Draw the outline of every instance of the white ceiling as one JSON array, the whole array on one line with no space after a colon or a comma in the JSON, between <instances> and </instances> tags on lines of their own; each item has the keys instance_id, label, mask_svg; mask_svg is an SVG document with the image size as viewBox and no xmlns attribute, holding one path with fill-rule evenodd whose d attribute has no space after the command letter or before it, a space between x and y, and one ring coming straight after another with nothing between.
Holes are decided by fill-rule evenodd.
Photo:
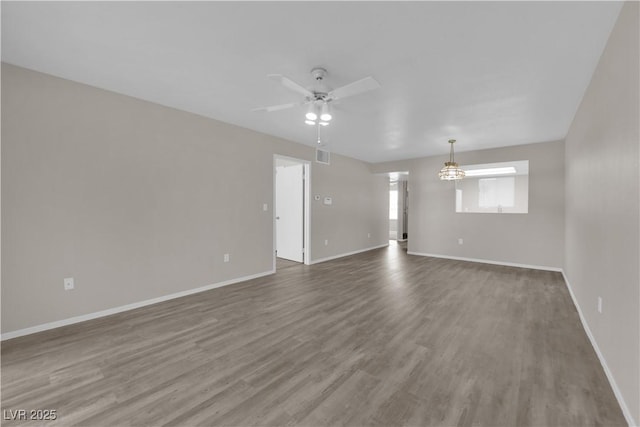
<instances>
[{"instance_id":1,"label":"white ceiling","mask_svg":"<svg viewBox=\"0 0 640 427\"><path fill-rule=\"evenodd\" d=\"M457 138L456 152L561 139L565 136L622 6L617 2L155 2L2 2L2 61L166 105L313 146L316 140L315 129L303 123L304 107L268 113L251 112L251 108L297 101L302 98L265 77L270 73L283 74L310 88L313 82L309 70L320 65L330 71L326 81L333 88L370 75L382 84L380 89L336 102L333 121L326 131L327 150L371 162L419 157L449 152L448 138Z\"/></svg>"}]
</instances>

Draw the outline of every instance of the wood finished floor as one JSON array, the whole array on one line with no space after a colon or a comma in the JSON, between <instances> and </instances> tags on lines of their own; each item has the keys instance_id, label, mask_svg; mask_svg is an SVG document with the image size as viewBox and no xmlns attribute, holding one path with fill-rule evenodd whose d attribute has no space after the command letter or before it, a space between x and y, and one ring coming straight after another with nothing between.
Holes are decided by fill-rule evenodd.
<instances>
[{"instance_id":1,"label":"wood finished floor","mask_svg":"<svg viewBox=\"0 0 640 427\"><path fill-rule=\"evenodd\" d=\"M561 275L557 273L407 255L398 244L385 248L312 266L287 267L272 275L104 318L2 342L2 409L57 409L58 418L52 425L114 426L127 425L211 426L288 425L317 426L593 426L622 426L626 424L606 377L584 332ZM3 425L20 424L4 420Z\"/></svg>"},{"instance_id":2,"label":"wood finished floor","mask_svg":"<svg viewBox=\"0 0 640 427\"><path fill-rule=\"evenodd\" d=\"M277 257L276 260L276 270L280 270L284 268L292 267L296 267L301 265L301 263L294 261Z\"/></svg>"}]
</instances>

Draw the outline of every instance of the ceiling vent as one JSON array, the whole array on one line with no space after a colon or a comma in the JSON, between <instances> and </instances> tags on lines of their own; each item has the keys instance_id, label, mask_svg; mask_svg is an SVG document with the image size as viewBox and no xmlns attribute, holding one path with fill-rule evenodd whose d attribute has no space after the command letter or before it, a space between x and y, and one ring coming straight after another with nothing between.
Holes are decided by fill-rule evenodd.
<instances>
[{"instance_id":1,"label":"ceiling vent","mask_svg":"<svg viewBox=\"0 0 640 427\"><path fill-rule=\"evenodd\" d=\"M325 151L318 148L316 150L316 162L329 165L330 163L330 153L329 151Z\"/></svg>"}]
</instances>

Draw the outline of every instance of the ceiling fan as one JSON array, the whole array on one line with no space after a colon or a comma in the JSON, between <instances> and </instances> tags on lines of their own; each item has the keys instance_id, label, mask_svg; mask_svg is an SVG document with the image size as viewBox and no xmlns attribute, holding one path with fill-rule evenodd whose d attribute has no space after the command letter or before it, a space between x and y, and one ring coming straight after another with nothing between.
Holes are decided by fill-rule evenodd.
<instances>
[{"instance_id":1,"label":"ceiling fan","mask_svg":"<svg viewBox=\"0 0 640 427\"><path fill-rule=\"evenodd\" d=\"M335 89L329 89L324 82L328 70L318 67L311 70L311 74L316 82L315 88L310 90L283 75L277 74L272 74L268 75L269 78L279 83L288 89L298 93L305 97L303 101L258 108L251 111L260 111L271 112L306 105L310 105L305 116L305 123L309 125L318 125L327 126L332 118L329 104L334 101L356 95L361 93L379 88L380 84L371 76L366 77Z\"/></svg>"}]
</instances>

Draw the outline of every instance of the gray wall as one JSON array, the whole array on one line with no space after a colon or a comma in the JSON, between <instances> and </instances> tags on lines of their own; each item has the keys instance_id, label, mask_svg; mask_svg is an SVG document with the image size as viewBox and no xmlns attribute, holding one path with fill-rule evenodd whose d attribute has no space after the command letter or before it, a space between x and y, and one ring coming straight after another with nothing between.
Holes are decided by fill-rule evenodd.
<instances>
[{"instance_id":1,"label":"gray wall","mask_svg":"<svg viewBox=\"0 0 640 427\"><path fill-rule=\"evenodd\" d=\"M626 2L566 138L566 250L565 273L594 338L636 423L640 422L640 323L639 178L639 114L639 60L639 3ZM603 297L603 313L597 313L597 297Z\"/></svg>"},{"instance_id":2,"label":"gray wall","mask_svg":"<svg viewBox=\"0 0 640 427\"><path fill-rule=\"evenodd\" d=\"M312 161L314 149L210 119L5 64L2 67L2 333L134 303L227 280L272 271L273 255L273 154L280 154ZM333 154L331 165L311 164L312 193L333 197L333 207L311 201L312 261L388 243L388 180L371 174L368 164ZM77 289L64 292L62 279L73 275ZM232 255L230 263L222 263L224 252ZM263 213L262 204L268 202L269 210Z\"/></svg>"},{"instance_id":3,"label":"gray wall","mask_svg":"<svg viewBox=\"0 0 640 427\"><path fill-rule=\"evenodd\" d=\"M312 194L322 196L320 201L311 200L312 207L311 214L312 261L327 258L373 246L388 244L388 222L389 194L388 179L371 173L369 164L343 156L339 156L331 153L331 165L314 163L312 169ZM332 198L332 206L323 205L323 200L326 195ZM325 239L329 241L328 247L324 243ZM367 233L371 233L370 239Z\"/></svg>"},{"instance_id":4,"label":"gray wall","mask_svg":"<svg viewBox=\"0 0 640 427\"><path fill-rule=\"evenodd\" d=\"M496 262L523 264L561 269L563 265L564 247L564 145L562 141L456 153L456 161L462 164L476 164L518 160L529 160L529 214L521 214L455 213L455 183L440 181L437 175L449 156L437 156L399 162L382 163L373 166L373 170L378 173L394 170L409 170L409 230L408 248L409 252L478 259ZM458 238L463 238L463 245L458 245Z\"/></svg>"}]
</instances>

